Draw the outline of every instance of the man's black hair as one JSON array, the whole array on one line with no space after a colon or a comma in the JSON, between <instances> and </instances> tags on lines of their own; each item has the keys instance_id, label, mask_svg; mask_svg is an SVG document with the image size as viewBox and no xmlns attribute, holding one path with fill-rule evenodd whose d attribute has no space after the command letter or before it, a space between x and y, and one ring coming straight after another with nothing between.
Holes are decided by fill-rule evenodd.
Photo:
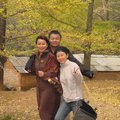
<instances>
[{"instance_id":1,"label":"man's black hair","mask_svg":"<svg viewBox=\"0 0 120 120\"><path fill-rule=\"evenodd\" d=\"M49 39L51 35L54 34L58 34L60 37L61 39L62 37L61 33L57 30L53 30L49 32L48 37Z\"/></svg>"}]
</instances>

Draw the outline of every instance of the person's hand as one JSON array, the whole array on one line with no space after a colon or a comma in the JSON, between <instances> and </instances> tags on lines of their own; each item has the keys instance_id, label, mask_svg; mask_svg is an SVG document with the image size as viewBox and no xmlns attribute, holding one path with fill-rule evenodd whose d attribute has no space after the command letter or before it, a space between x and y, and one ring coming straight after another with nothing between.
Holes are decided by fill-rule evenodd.
<instances>
[{"instance_id":1,"label":"person's hand","mask_svg":"<svg viewBox=\"0 0 120 120\"><path fill-rule=\"evenodd\" d=\"M29 73L32 71L29 69L25 70Z\"/></svg>"},{"instance_id":2,"label":"person's hand","mask_svg":"<svg viewBox=\"0 0 120 120\"><path fill-rule=\"evenodd\" d=\"M50 77L48 80L48 82L55 85L56 84L60 84L60 83L57 77L51 79Z\"/></svg>"},{"instance_id":3,"label":"person's hand","mask_svg":"<svg viewBox=\"0 0 120 120\"><path fill-rule=\"evenodd\" d=\"M39 77L43 77L44 76L44 72L42 71L38 71L38 75Z\"/></svg>"},{"instance_id":4,"label":"person's hand","mask_svg":"<svg viewBox=\"0 0 120 120\"><path fill-rule=\"evenodd\" d=\"M79 70L78 72L79 68L76 69L75 67L74 67L73 75L75 76L79 74Z\"/></svg>"}]
</instances>

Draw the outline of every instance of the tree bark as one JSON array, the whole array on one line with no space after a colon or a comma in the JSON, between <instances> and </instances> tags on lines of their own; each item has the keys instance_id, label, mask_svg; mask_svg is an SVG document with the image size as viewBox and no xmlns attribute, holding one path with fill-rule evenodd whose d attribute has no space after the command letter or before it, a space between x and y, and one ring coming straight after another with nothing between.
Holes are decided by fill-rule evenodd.
<instances>
[{"instance_id":1,"label":"tree bark","mask_svg":"<svg viewBox=\"0 0 120 120\"><path fill-rule=\"evenodd\" d=\"M87 22L87 26L86 31L87 33L91 33L92 29L92 27L93 15L94 1L95 0L91 0L90 4L89 2L88 11Z\"/></svg>"},{"instance_id":2,"label":"tree bark","mask_svg":"<svg viewBox=\"0 0 120 120\"><path fill-rule=\"evenodd\" d=\"M105 21L108 21L109 19L109 9L108 11L109 7L109 3L108 5L109 1L110 0L102 0L103 7L104 13L105 17L104 15Z\"/></svg>"},{"instance_id":3,"label":"tree bark","mask_svg":"<svg viewBox=\"0 0 120 120\"><path fill-rule=\"evenodd\" d=\"M94 4L94 0L93 0L89 3L88 10L88 14L87 21L87 25L86 32L89 34L87 35L91 34L92 30L92 26L93 22L92 24L93 20L93 12ZM91 59L91 55L90 51L85 51L84 54L84 64L86 67L86 68L90 70ZM90 45L92 44L89 44L86 46L90 48Z\"/></svg>"},{"instance_id":4,"label":"tree bark","mask_svg":"<svg viewBox=\"0 0 120 120\"><path fill-rule=\"evenodd\" d=\"M88 50L88 52L84 52L84 64L86 68L90 70L91 62L91 54Z\"/></svg>"},{"instance_id":5,"label":"tree bark","mask_svg":"<svg viewBox=\"0 0 120 120\"><path fill-rule=\"evenodd\" d=\"M3 9L3 11L4 12L0 13L0 53L3 52L5 44L5 39L6 25L6 13L7 15L6 11L7 13L5 5L6 1L7 0L3 1L0 1L0 9ZM3 68L4 67L5 57L1 55L0 56L0 63L2 67L1 66L0 69L0 84L4 83L3 82L3 76L4 72L2 66Z\"/></svg>"}]
</instances>

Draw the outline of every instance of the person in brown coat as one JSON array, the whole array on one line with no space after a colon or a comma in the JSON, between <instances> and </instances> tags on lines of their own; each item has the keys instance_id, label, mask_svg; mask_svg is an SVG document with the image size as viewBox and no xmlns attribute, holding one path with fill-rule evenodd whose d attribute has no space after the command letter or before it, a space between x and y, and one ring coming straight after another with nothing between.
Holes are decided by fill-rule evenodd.
<instances>
[{"instance_id":1,"label":"person in brown coat","mask_svg":"<svg viewBox=\"0 0 120 120\"><path fill-rule=\"evenodd\" d=\"M33 70L36 75L37 85L37 97L38 107L40 118L42 120L54 120L55 115L59 107L60 101L60 95L55 88L54 85L49 83L48 79L52 79L53 78L57 79L59 74L59 65L54 55L50 52L49 47L49 43L48 39L44 36L38 36L36 39L36 45L38 49L38 50L35 54L34 63L32 71L33 73Z\"/></svg>"}]
</instances>

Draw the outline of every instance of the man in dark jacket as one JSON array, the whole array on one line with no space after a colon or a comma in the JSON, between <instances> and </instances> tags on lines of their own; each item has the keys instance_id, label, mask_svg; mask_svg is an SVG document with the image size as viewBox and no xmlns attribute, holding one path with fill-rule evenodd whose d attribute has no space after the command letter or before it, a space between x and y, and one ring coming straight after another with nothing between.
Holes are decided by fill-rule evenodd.
<instances>
[{"instance_id":1,"label":"man in dark jacket","mask_svg":"<svg viewBox=\"0 0 120 120\"><path fill-rule=\"evenodd\" d=\"M49 34L49 36L48 34L51 49L51 53L52 51L54 54L55 49L59 46L60 46L60 44L62 36L59 31L55 30L52 30ZM71 52L69 52L69 59L77 64L78 64L78 65L80 68L83 75L89 78L93 78L94 73L86 68L83 64L79 63L81 62L79 61L73 56Z\"/></svg>"}]
</instances>

